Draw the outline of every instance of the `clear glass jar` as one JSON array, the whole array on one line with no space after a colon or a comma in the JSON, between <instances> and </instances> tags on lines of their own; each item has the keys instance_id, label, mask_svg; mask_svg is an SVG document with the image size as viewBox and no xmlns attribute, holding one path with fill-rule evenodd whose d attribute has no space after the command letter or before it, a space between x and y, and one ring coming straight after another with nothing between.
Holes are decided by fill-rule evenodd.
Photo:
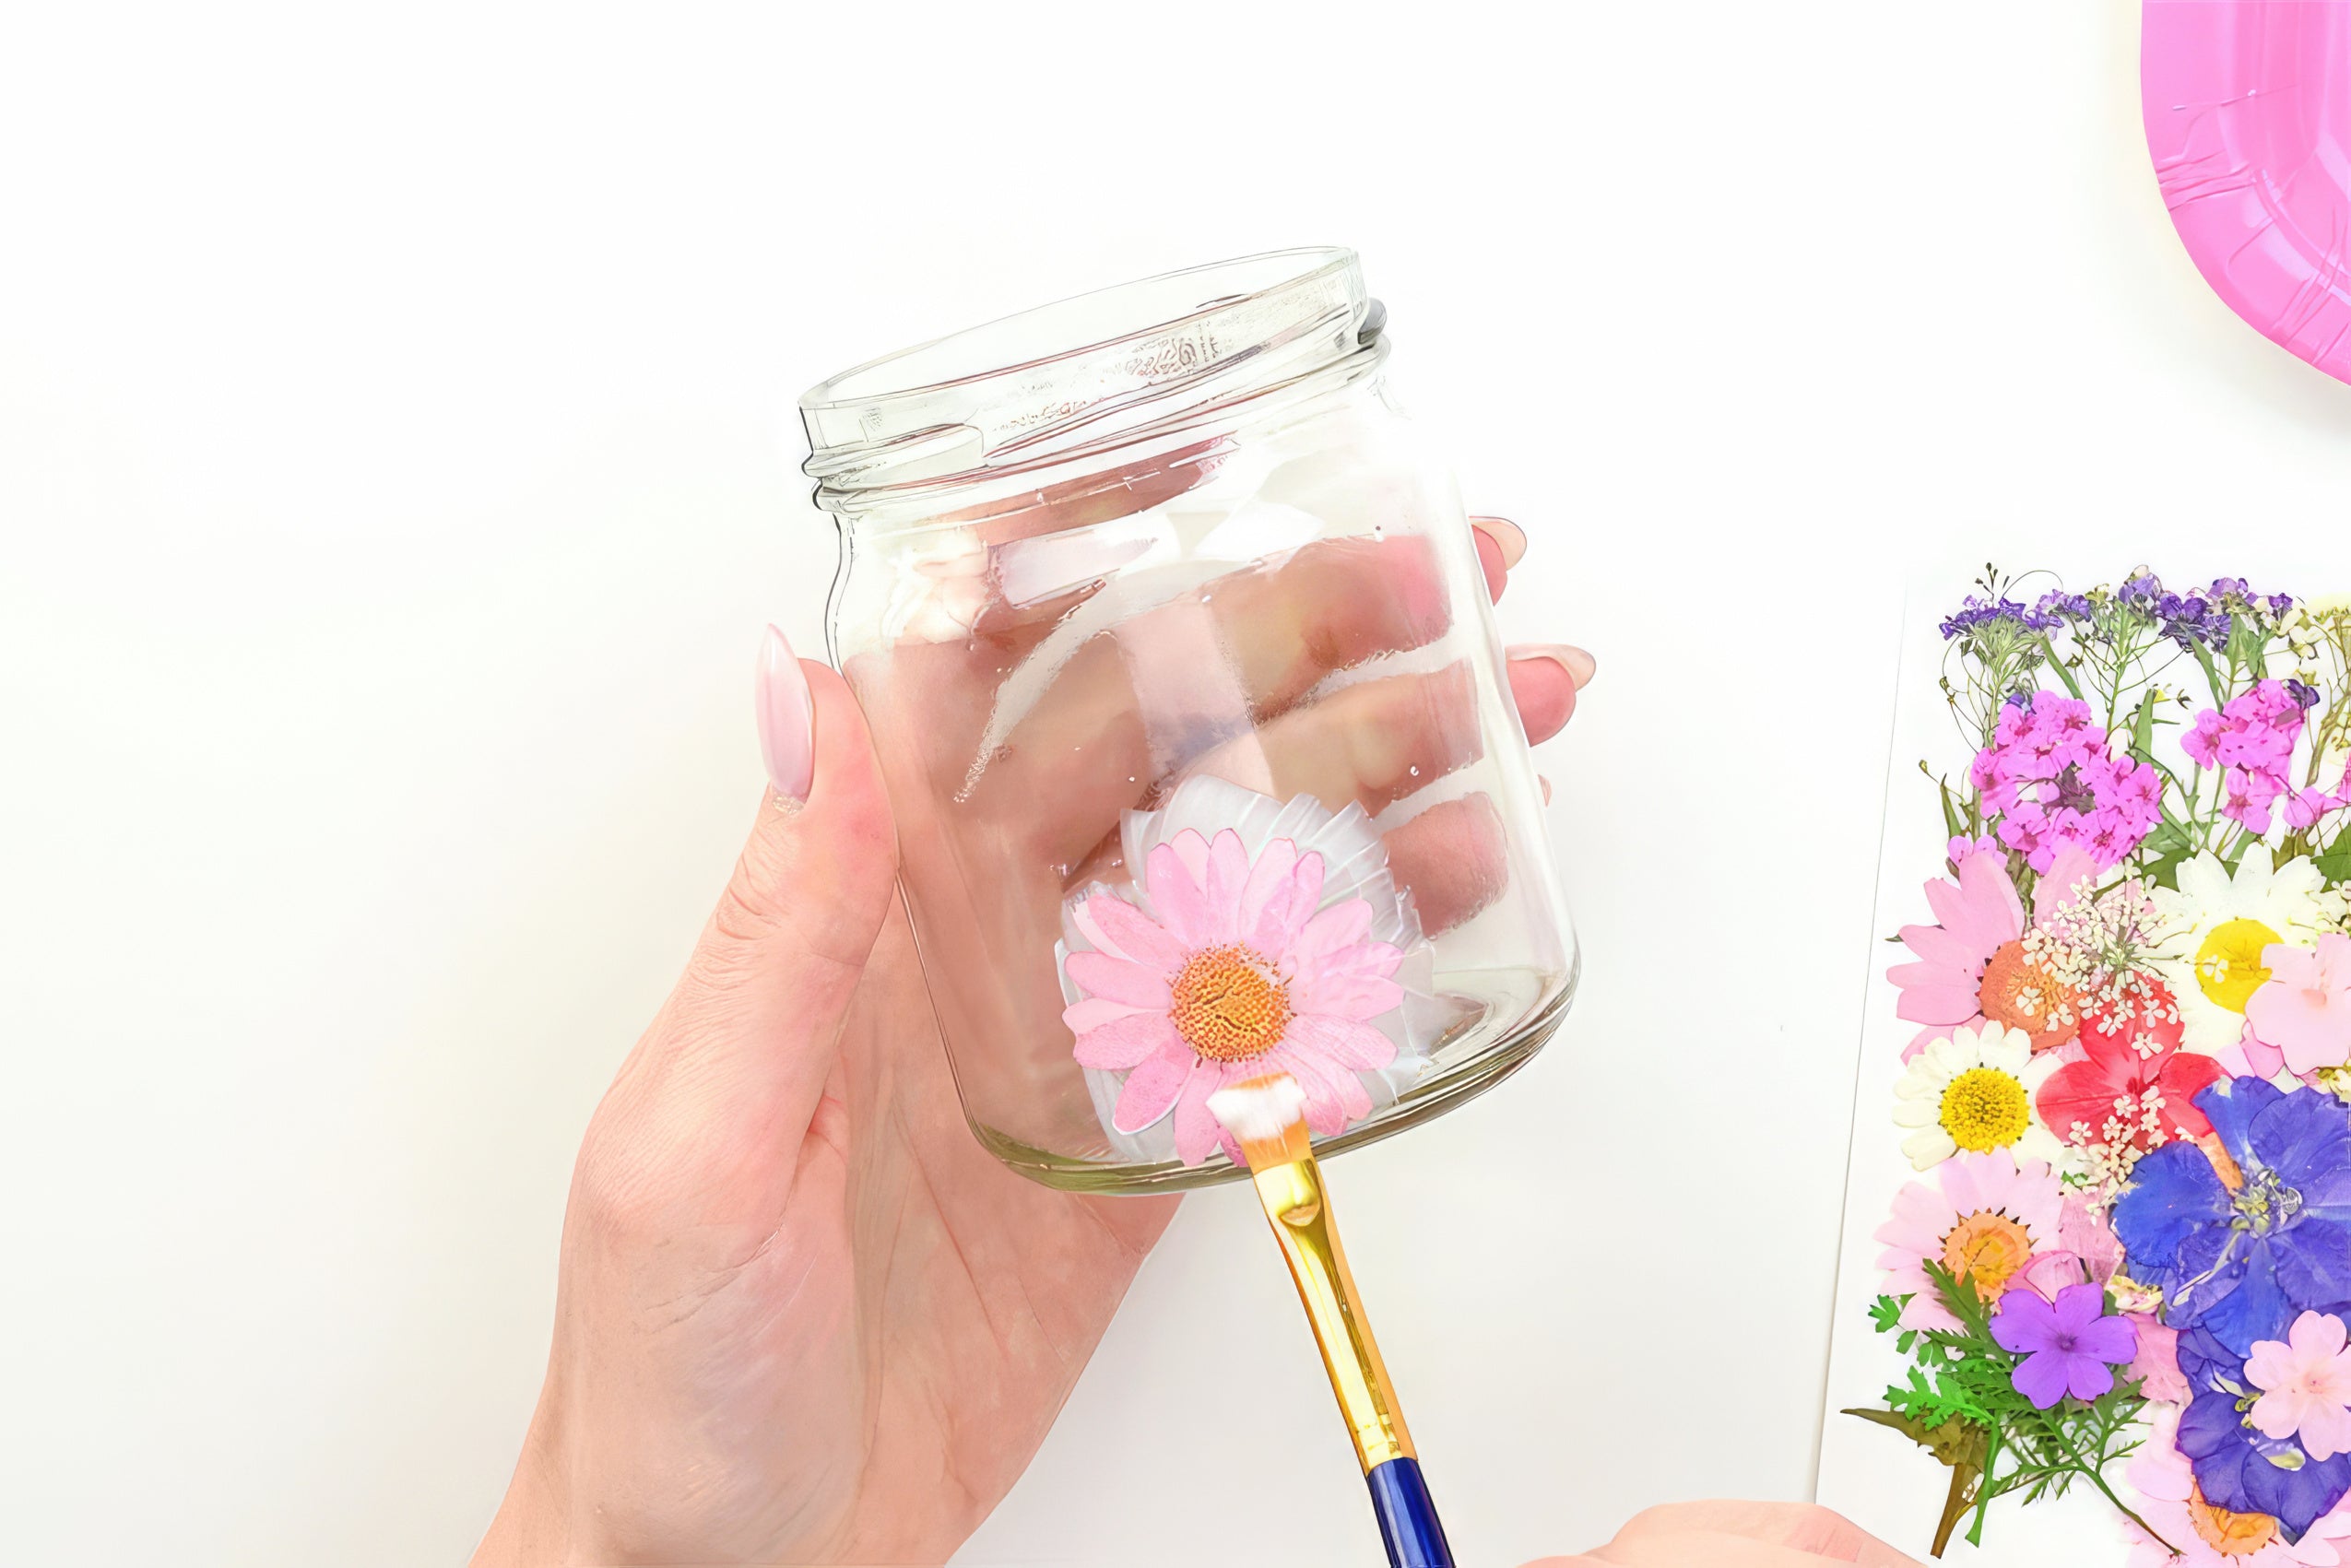
<instances>
[{"instance_id":1,"label":"clear glass jar","mask_svg":"<svg viewBox=\"0 0 2351 1568\"><path fill-rule=\"evenodd\" d=\"M1101 1191L1171 1190L1232 1178L1237 1170L1203 1102L1217 1083L1282 1070L1298 1079L1325 1152L1378 1138L1482 1091L1523 1063L1558 1026L1577 981L1577 954L1471 533L1454 487L1387 391L1381 308L1367 299L1353 252L1303 249L1195 268L1049 305L873 361L822 383L801 400L818 503L838 518L843 550L828 618L832 654L867 712L899 823L903 891L967 1116L979 1138L1019 1172L1056 1186Z\"/></svg>"}]
</instances>

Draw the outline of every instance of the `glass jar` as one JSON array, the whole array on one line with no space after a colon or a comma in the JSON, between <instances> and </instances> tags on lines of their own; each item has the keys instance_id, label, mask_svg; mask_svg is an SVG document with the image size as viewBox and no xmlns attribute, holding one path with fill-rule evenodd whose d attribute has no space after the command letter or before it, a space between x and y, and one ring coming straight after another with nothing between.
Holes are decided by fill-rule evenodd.
<instances>
[{"instance_id":1,"label":"glass jar","mask_svg":"<svg viewBox=\"0 0 2351 1568\"><path fill-rule=\"evenodd\" d=\"M1062 1188L1134 1192L1201 1186L1239 1173L1204 1100L1221 1083L1287 1071L1306 1093L1310 1128L1325 1152L1378 1138L1483 1091L1529 1058L1558 1026L1577 981L1577 953L1473 543L1456 491L1387 390L1383 318L1348 250L1288 251L1181 271L1017 314L844 372L801 399L818 504L837 517L843 550L829 612L830 651L867 713L899 827L902 890L967 1118L981 1140L1022 1173Z\"/></svg>"}]
</instances>

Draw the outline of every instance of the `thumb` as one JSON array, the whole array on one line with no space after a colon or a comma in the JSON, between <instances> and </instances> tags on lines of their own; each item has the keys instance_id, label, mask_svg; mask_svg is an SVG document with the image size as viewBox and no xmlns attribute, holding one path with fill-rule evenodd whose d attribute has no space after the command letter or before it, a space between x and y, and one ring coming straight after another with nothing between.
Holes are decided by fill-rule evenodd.
<instances>
[{"instance_id":1,"label":"thumb","mask_svg":"<svg viewBox=\"0 0 2351 1568\"><path fill-rule=\"evenodd\" d=\"M779 1161L786 1176L834 1067L841 1027L892 897L897 848L886 796L863 716L841 676L822 664L796 659L782 632L770 626L762 645L756 697L760 732L771 783L736 867L679 983L614 1091L627 1100L635 1133L653 1149L694 1155L681 1162L744 1174Z\"/></svg>"}]
</instances>

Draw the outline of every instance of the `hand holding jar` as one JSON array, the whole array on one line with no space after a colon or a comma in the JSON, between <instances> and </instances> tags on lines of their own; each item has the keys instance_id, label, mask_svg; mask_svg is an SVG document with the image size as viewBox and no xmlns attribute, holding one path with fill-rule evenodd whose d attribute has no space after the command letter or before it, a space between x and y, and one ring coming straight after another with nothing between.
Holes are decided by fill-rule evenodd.
<instances>
[{"instance_id":1,"label":"hand holding jar","mask_svg":"<svg viewBox=\"0 0 2351 1568\"><path fill-rule=\"evenodd\" d=\"M895 837L880 771L855 700L830 667L796 659L772 631L762 661L759 713L774 787L678 988L620 1071L583 1141L566 1215L553 1352L519 1465L476 1564L654 1562L943 1562L1018 1478L1064 1401L1175 1201L1058 1192L1010 1175L967 1130L906 923L892 895ZM1508 661L1509 685L1535 741L1564 726L1592 662L1576 648L1542 648ZM1524 540L1510 524L1484 520L1474 548L1495 591ZM1306 624L1306 607L1270 599L1261 609ZM1330 612L1334 646L1365 635Z\"/></svg>"},{"instance_id":2,"label":"hand holding jar","mask_svg":"<svg viewBox=\"0 0 2351 1568\"><path fill-rule=\"evenodd\" d=\"M758 711L774 789L681 984L618 1076L584 1140L567 1215L554 1350L521 1466L478 1562L943 1562L1025 1467L1174 1205L1161 1194L1237 1173L1203 1102L1218 1085L1269 1069L1294 1077L1325 1151L1387 1134L1494 1083L1542 1044L1568 1004L1576 962L1527 746L1564 725L1592 661L1566 647L1505 658L1488 607L1525 537L1506 523L1467 526L1447 477L1413 439L1385 388L1386 343L1350 253L1314 251L1197 269L1018 316L839 376L803 400L820 502L840 519L844 560L830 615L835 670L767 643Z\"/></svg>"}]
</instances>

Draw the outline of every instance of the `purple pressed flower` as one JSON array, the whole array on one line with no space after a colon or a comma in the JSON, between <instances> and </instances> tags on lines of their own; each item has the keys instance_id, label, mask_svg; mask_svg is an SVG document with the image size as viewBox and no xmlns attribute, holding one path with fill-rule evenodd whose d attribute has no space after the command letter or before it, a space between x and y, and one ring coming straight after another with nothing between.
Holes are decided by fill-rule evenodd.
<instances>
[{"instance_id":1,"label":"purple pressed flower","mask_svg":"<svg viewBox=\"0 0 2351 1568\"><path fill-rule=\"evenodd\" d=\"M2067 593L2061 588L2045 593L2034 607L2027 622L2037 630L2055 630L2072 621L2088 622L2094 614L2087 595Z\"/></svg>"},{"instance_id":2,"label":"purple pressed flower","mask_svg":"<svg viewBox=\"0 0 2351 1568\"><path fill-rule=\"evenodd\" d=\"M1971 595L1963 601L1962 608L1940 624L1941 633L1948 641L1975 631L1987 625L2005 619L2012 619L2030 629L2030 617L2024 604L2004 597L1996 600L1982 596Z\"/></svg>"},{"instance_id":3,"label":"purple pressed flower","mask_svg":"<svg viewBox=\"0 0 2351 1568\"><path fill-rule=\"evenodd\" d=\"M2013 1385L2038 1409L2049 1409L2069 1394L2086 1402L2109 1393L2114 1386L2113 1366L2129 1363L2137 1354L2137 1331L2130 1320L2106 1314L2104 1290L2098 1284L2082 1283L2061 1289L2053 1303L2028 1288L2007 1291L1991 1324L1992 1337L2003 1349L2025 1357L2013 1373Z\"/></svg>"},{"instance_id":4,"label":"purple pressed flower","mask_svg":"<svg viewBox=\"0 0 2351 1568\"><path fill-rule=\"evenodd\" d=\"M2285 689L2300 709L2307 711L2317 706L2321 701L2321 694L2313 688L2297 679L2288 679L2285 684Z\"/></svg>"}]
</instances>

